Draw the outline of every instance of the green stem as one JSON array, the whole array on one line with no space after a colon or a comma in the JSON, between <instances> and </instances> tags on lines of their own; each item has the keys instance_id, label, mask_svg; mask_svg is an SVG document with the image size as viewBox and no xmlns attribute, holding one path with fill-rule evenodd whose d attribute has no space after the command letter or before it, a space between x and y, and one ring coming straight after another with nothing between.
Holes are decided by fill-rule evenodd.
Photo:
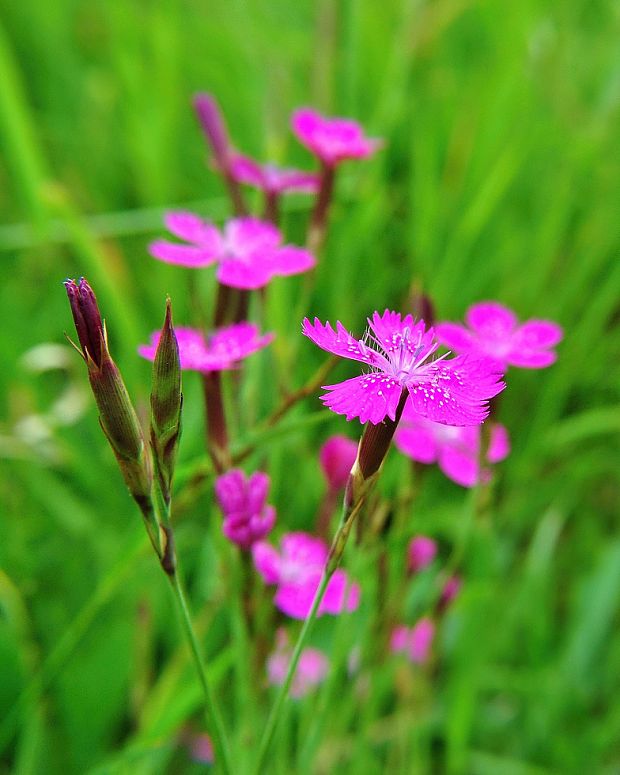
<instances>
[{"instance_id":1,"label":"green stem","mask_svg":"<svg viewBox=\"0 0 620 775\"><path fill-rule=\"evenodd\" d=\"M335 568L329 570L326 566L323 572L320 583L315 594L310 611L304 622L293 651L284 682L280 687L274 704L269 715L260 743L254 771L255 775L260 775L263 771L263 764L282 713L282 709L287 696L306 640L316 617L317 612Z\"/></svg>"},{"instance_id":2,"label":"green stem","mask_svg":"<svg viewBox=\"0 0 620 775\"><path fill-rule=\"evenodd\" d=\"M234 771L231 766L230 753L224 729L222 718L214 698L201 655L197 639L194 630L187 602L177 572L169 576L169 578L177 605L183 630L188 642L204 694L208 729L214 744L216 765L224 775L228 775Z\"/></svg>"}]
</instances>

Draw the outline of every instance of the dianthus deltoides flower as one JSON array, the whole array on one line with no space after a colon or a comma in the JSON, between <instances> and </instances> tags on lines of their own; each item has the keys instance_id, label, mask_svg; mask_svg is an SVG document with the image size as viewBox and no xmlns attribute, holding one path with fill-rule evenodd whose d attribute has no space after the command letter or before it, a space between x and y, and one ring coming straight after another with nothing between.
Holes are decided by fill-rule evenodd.
<instances>
[{"instance_id":1,"label":"dianthus deltoides flower","mask_svg":"<svg viewBox=\"0 0 620 775\"><path fill-rule=\"evenodd\" d=\"M279 552L267 542L261 541L254 544L252 548L254 564L266 583L278 585L274 602L279 609L289 616L299 619L305 619L309 612L328 557L328 547L322 540L302 532L294 532L283 535L280 542L281 551ZM332 575L318 610L318 615L325 613L338 614L344 611L354 611L359 604L360 588L356 583L350 583L344 570L338 569Z\"/></svg>"},{"instance_id":2,"label":"dianthus deltoides flower","mask_svg":"<svg viewBox=\"0 0 620 775\"><path fill-rule=\"evenodd\" d=\"M281 245L282 238L280 232L273 224L251 217L234 218L226 223L222 231L193 213L181 211L167 214L164 219L167 230L187 244L177 243L166 240L157 240L149 245L149 252L154 257L165 262L192 268L201 268L217 263L216 277L220 284L244 290L250 290L264 287L276 276L287 276L304 272L314 267L315 259L308 250L290 245Z\"/></svg>"},{"instance_id":3,"label":"dianthus deltoides flower","mask_svg":"<svg viewBox=\"0 0 620 775\"><path fill-rule=\"evenodd\" d=\"M257 351L267 346L273 339L273 334L269 333L260 337L257 325L243 322L218 329L207 337L199 330L187 327L177 327L175 331L178 343L181 368L205 373L235 368L240 361ZM154 360L160 337L160 331L155 331L151 336L150 344L138 346L138 351L141 356L149 360Z\"/></svg>"},{"instance_id":4,"label":"dianthus deltoides flower","mask_svg":"<svg viewBox=\"0 0 620 775\"><path fill-rule=\"evenodd\" d=\"M270 483L269 476L262 472L255 472L248 478L241 469L233 469L218 477L215 483L216 498L224 516L223 529L224 535L243 550L247 551L259 540L263 539L271 530L275 524L276 514L275 509L266 503Z\"/></svg>"},{"instance_id":5,"label":"dianthus deltoides flower","mask_svg":"<svg viewBox=\"0 0 620 775\"><path fill-rule=\"evenodd\" d=\"M316 318L312 324L307 317L303 322L303 333L325 351L363 363L370 369L369 373L324 388L329 391L321 399L328 408L350 420L357 418L363 423L379 424L387 417L394 422L403 391L408 391L412 407L417 413L434 421L449 425L464 426L481 424L488 414L488 400L505 388L500 371L490 359L461 356L447 360L447 355L431 360L438 347L433 329L427 330L423 319L415 322L410 314L402 318L399 313L386 310L381 316L377 311L369 321L369 333L361 340L356 339L338 321L334 330L329 323L324 325Z\"/></svg>"},{"instance_id":6,"label":"dianthus deltoides flower","mask_svg":"<svg viewBox=\"0 0 620 775\"><path fill-rule=\"evenodd\" d=\"M563 339L563 329L553 321L533 319L520 324L514 312L497 302L481 302L468 308L466 315L466 326L449 322L441 323L436 326L436 335L439 342L459 353L469 353L493 358L505 370L509 365L528 368L543 368L555 362L557 356L552 348Z\"/></svg>"},{"instance_id":7,"label":"dianthus deltoides flower","mask_svg":"<svg viewBox=\"0 0 620 775\"><path fill-rule=\"evenodd\" d=\"M283 168L270 164L260 164L249 157L239 154L234 154L230 163L230 174L237 182L246 184L259 189L268 194L280 194L288 192L309 193L316 193L319 186L319 177L314 173L288 168Z\"/></svg>"},{"instance_id":8,"label":"dianthus deltoides flower","mask_svg":"<svg viewBox=\"0 0 620 775\"><path fill-rule=\"evenodd\" d=\"M371 155L384 144L380 139L367 138L360 124L350 119L338 118L328 118L309 108L302 108L294 112L292 119L292 127L297 139L321 160L327 167L332 167L345 160L365 158Z\"/></svg>"},{"instance_id":9,"label":"dianthus deltoides flower","mask_svg":"<svg viewBox=\"0 0 620 775\"><path fill-rule=\"evenodd\" d=\"M298 699L306 695L322 682L327 674L329 663L324 653L314 648L305 648L301 653L289 692L291 697ZM273 685L280 685L284 683L291 659L292 651L285 629L280 628L276 635L276 648L267 661L267 671L269 683Z\"/></svg>"},{"instance_id":10,"label":"dianthus deltoides flower","mask_svg":"<svg viewBox=\"0 0 620 775\"><path fill-rule=\"evenodd\" d=\"M480 482L488 482L491 475L490 469L480 467L480 451L482 439L482 426L464 427L450 427L420 417L407 402L394 437L394 444L402 452L417 462L428 464L436 463L445 475L463 487L473 487ZM506 458L511 450L508 433L505 426L493 423L490 428L490 435L485 457L487 463L496 463Z\"/></svg>"},{"instance_id":11,"label":"dianthus deltoides flower","mask_svg":"<svg viewBox=\"0 0 620 775\"><path fill-rule=\"evenodd\" d=\"M391 649L393 653L406 653L410 661L419 664L425 663L428 659L430 655L430 650L435 633L435 623L428 617L423 617L411 628L404 626L398 626L393 630L390 645Z\"/></svg>"}]
</instances>

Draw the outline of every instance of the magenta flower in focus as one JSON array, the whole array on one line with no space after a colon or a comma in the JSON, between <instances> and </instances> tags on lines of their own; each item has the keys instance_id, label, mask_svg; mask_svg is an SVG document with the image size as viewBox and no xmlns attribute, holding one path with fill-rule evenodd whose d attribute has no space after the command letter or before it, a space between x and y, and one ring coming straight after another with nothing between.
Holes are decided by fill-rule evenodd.
<instances>
[{"instance_id":1,"label":"magenta flower in focus","mask_svg":"<svg viewBox=\"0 0 620 775\"><path fill-rule=\"evenodd\" d=\"M288 616L299 619L305 619L309 612L328 557L328 547L323 540L302 532L293 532L282 536L280 543L280 552L266 542L260 541L253 545L252 552L255 565L266 584L278 585L274 600L275 605ZM353 611L359 606L360 588L356 583L349 583L345 570L337 569L332 576L318 610L319 616L325 613L339 614L345 611Z\"/></svg>"},{"instance_id":2,"label":"magenta flower in focus","mask_svg":"<svg viewBox=\"0 0 620 775\"><path fill-rule=\"evenodd\" d=\"M260 337L257 325L245 322L241 322L217 330L206 338L200 330L186 327L175 327L175 332L178 343L181 368L195 371L206 372L226 370L235 368L239 362L255 352L267 346L274 338L271 332ZM149 360L154 360L161 331L155 331L151 336L150 344L138 346L139 355Z\"/></svg>"},{"instance_id":3,"label":"magenta flower in focus","mask_svg":"<svg viewBox=\"0 0 620 775\"><path fill-rule=\"evenodd\" d=\"M264 538L274 526L276 517L275 508L266 504L270 481L268 475L262 472L256 472L248 477L240 469L233 469L218 477L215 483L215 494L224 517L223 528L224 535L243 550L249 550L254 543Z\"/></svg>"},{"instance_id":4,"label":"magenta flower in focus","mask_svg":"<svg viewBox=\"0 0 620 775\"><path fill-rule=\"evenodd\" d=\"M235 154L232 159L230 165L230 175L239 183L243 183L260 189L266 193L274 195L288 192L309 193L316 193L319 186L319 177L314 173L292 169L282 168L269 164L260 164L246 156Z\"/></svg>"},{"instance_id":5,"label":"magenta flower in focus","mask_svg":"<svg viewBox=\"0 0 620 775\"><path fill-rule=\"evenodd\" d=\"M346 436L340 435L334 435L329 438L320 449L319 457L322 470L330 489L336 491L344 488L357 455L358 444Z\"/></svg>"},{"instance_id":6,"label":"magenta flower in focus","mask_svg":"<svg viewBox=\"0 0 620 775\"><path fill-rule=\"evenodd\" d=\"M328 660L324 653L317 649L311 648L305 648L302 652L289 690L290 696L297 699L302 698L323 681L327 674L328 668ZM284 683L292 655L292 651L286 633L282 628L277 631L277 647L267 660L267 671L269 683L273 685L280 685Z\"/></svg>"},{"instance_id":7,"label":"magenta flower in focus","mask_svg":"<svg viewBox=\"0 0 620 775\"><path fill-rule=\"evenodd\" d=\"M390 647L393 653L406 653L409 659L413 662L419 664L425 663L428 659L435 632L435 624L430 618L424 617L417 622L411 629L404 626L398 626L393 630L390 643Z\"/></svg>"},{"instance_id":8,"label":"magenta flower in focus","mask_svg":"<svg viewBox=\"0 0 620 775\"><path fill-rule=\"evenodd\" d=\"M558 358L552 348L563 339L563 329L553 321L532 319L520 325L514 312L497 302L482 302L469 307L466 314L466 326L449 322L438 324L436 328L436 335L439 342L459 353L469 353L493 358L505 370L509 365L528 368L542 368L550 365Z\"/></svg>"},{"instance_id":9,"label":"magenta flower in focus","mask_svg":"<svg viewBox=\"0 0 620 775\"><path fill-rule=\"evenodd\" d=\"M315 259L307 250L291 245L281 246L281 233L273 224L250 217L236 218L228 221L221 232L216 227L190 212L178 211L165 215L165 225L172 234L187 244L177 243L166 240L156 240L148 246L151 256L168 263L193 268L201 268L217 263L216 277L221 284L240 289L250 290L266 286L273 277L294 275L314 268Z\"/></svg>"},{"instance_id":10,"label":"magenta flower in focus","mask_svg":"<svg viewBox=\"0 0 620 775\"><path fill-rule=\"evenodd\" d=\"M309 108L303 108L294 112L292 119L292 129L298 140L320 159L327 167L333 167L344 160L351 159L365 158L373 154L384 143L380 140L366 137L361 126L356 122L348 119L338 118L327 118Z\"/></svg>"},{"instance_id":11,"label":"magenta flower in focus","mask_svg":"<svg viewBox=\"0 0 620 775\"><path fill-rule=\"evenodd\" d=\"M413 409L421 415L447 425L464 426L481 424L488 414L488 400L505 388L500 371L490 359L460 356L447 361L445 356L429 361L438 347L432 328L427 331L423 320L415 322L410 314L402 319L400 314L386 310L381 316L377 311L368 321L370 330L363 340L356 340L338 321L334 330L329 323L324 325L316 318L312 324L307 317L303 322L302 332L323 350L366 364L372 372L337 384L324 387L329 393L321 397L322 402L335 413L345 415L348 421L358 417L361 423L379 424L386 416L395 421L396 412L403 390L407 389Z\"/></svg>"},{"instance_id":12,"label":"magenta flower in focus","mask_svg":"<svg viewBox=\"0 0 620 775\"><path fill-rule=\"evenodd\" d=\"M431 564L437 553L437 544L431 537L420 535L415 537L409 542L408 553L408 566L411 571L415 573L422 570Z\"/></svg>"},{"instance_id":13,"label":"magenta flower in focus","mask_svg":"<svg viewBox=\"0 0 620 775\"><path fill-rule=\"evenodd\" d=\"M473 487L480 482L488 482L492 472L487 468L480 469L480 448L482 436L482 426L464 427L451 427L425 419L415 412L408 401L404 409L400 424L395 433L394 442L399 450L417 462L428 464L437 463L444 474L462 487ZM490 440L486 455L486 462L491 463L499 462L508 456L510 449L508 432L503 425L492 423L490 430Z\"/></svg>"}]
</instances>

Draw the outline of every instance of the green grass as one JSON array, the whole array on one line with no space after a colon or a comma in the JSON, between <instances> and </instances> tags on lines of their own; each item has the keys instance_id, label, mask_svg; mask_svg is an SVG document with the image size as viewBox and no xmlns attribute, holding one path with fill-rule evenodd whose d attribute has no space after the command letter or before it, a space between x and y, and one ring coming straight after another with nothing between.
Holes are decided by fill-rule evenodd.
<instances>
[{"instance_id":1,"label":"green grass","mask_svg":"<svg viewBox=\"0 0 620 775\"><path fill-rule=\"evenodd\" d=\"M312 104L329 113L354 116L388 144L373 160L343 167L328 240L307 309L300 308L303 279L277 280L266 310L266 326L279 334L275 346L251 366L244 392L248 416L264 417L277 401L278 382L297 388L318 368L322 356L300 334L300 321L290 310L340 320L358 332L373 309L402 308L414 279L433 297L439 318L457 320L473 301L497 297L523 317L549 317L563 324L566 334L556 366L540 372L511 370L499 417L511 431L513 452L498 472L489 524L475 521L472 496L428 469L403 533L391 537L390 556L396 564L409 535L423 531L440 539L442 560L461 550L464 592L440 630L433 669L415 672L386 657L366 688L339 670L318 696L292 706L274 746L269 772L460 773L471 775L618 772L620 641L617 634L620 611L618 337L620 171L619 138L620 67L617 6L595 0L486 2L482 0L262 2L40 2L5 3L0 24L0 310L0 499L0 773L151 773L196 771L179 742L180 729L200 729L200 695L168 595L89 401L75 423L54 422L55 402L69 386L86 396L86 379L76 355L65 369L39 373L26 369L22 355L40 343L62 343L71 323L61 280L85 274L95 287L108 322L111 347L137 404L147 406L150 371L134 350L162 320L166 292L171 295L178 324L210 310L213 282L149 259L145 244L161 231L161 214L166 207L188 205L219 221L229 212L220 181L205 165L206 151L188 103L199 88L218 95L238 148L261 157L308 167L310 159L289 133L288 115L298 105ZM237 749L252 735L251 712L264 721L268 704L243 704L242 655L230 640L231 553L224 544L208 487L178 518L179 551L203 643ZM310 529L322 491L316 451L330 432L358 433L359 427L322 411L315 396L296 409L280 433L265 437L247 467L268 466L281 529ZM320 619L312 640L342 657L356 643L370 649L377 591L372 554L349 549L347 566L363 583L364 604L348 628ZM200 386L188 373L179 481L204 455ZM392 452L380 485L382 497L392 503L409 480L407 463ZM302 237L306 203L299 198L285 213L290 239ZM412 589L407 602L415 619L424 591ZM33 435L32 415L42 417L49 437ZM339 364L336 379L354 374Z\"/></svg>"}]
</instances>

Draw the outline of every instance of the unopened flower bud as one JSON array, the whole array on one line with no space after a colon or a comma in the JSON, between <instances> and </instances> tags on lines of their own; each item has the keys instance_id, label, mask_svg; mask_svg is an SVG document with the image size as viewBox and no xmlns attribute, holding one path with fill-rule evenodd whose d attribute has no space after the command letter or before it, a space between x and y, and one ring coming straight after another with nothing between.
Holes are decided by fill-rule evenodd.
<instances>
[{"instance_id":1,"label":"unopened flower bud","mask_svg":"<svg viewBox=\"0 0 620 775\"><path fill-rule=\"evenodd\" d=\"M140 507L147 522L154 530L151 501L152 472L141 428L121 375L108 350L106 330L100 315L95 295L87 281L82 277L79 281L67 280L65 284L78 336L80 347L75 346L86 362L90 384L99 410L100 423L117 459L122 474L131 494Z\"/></svg>"},{"instance_id":2,"label":"unopened flower bud","mask_svg":"<svg viewBox=\"0 0 620 775\"><path fill-rule=\"evenodd\" d=\"M214 161L219 171L227 171L230 158L230 144L225 123L217 102L211 94L205 93L197 93L193 100L194 109L213 152Z\"/></svg>"},{"instance_id":3,"label":"unopened flower bud","mask_svg":"<svg viewBox=\"0 0 620 775\"><path fill-rule=\"evenodd\" d=\"M171 302L167 299L165 319L158 344L153 365L153 376L151 398L151 442L157 475L163 497L166 503L170 502L171 486L181 429L182 394L181 389L181 370L178 344L172 323Z\"/></svg>"}]
</instances>

